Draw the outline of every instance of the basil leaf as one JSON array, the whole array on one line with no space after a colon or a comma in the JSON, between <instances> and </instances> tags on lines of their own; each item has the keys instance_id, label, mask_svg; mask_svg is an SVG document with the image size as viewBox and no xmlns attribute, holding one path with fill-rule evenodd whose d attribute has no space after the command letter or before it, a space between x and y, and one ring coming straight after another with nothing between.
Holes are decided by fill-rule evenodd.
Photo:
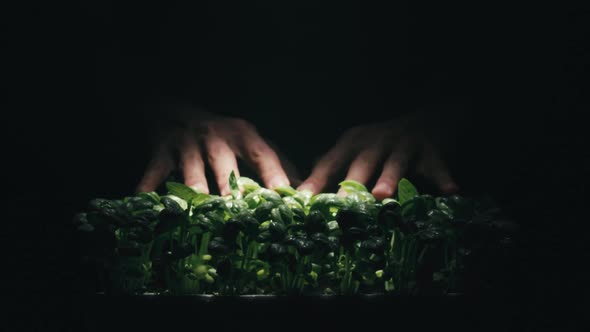
<instances>
[{"instance_id":1,"label":"basil leaf","mask_svg":"<svg viewBox=\"0 0 590 332\"><path fill-rule=\"evenodd\" d=\"M241 177L237 180L238 186L242 188L244 192L244 194L248 194L252 192L261 188L261 187L258 183L247 177Z\"/></svg>"},{"instance_id":2,"label":"basil leaf","mask_svg":"<svg viewBox=\"0 0 590 332\"><path fill-rule=\"evenodd\" d=\"M189 202L198 197L199 193L195 190L181 183L173 182L166 182L166 187L169 193L178 197L188 202Z\"/></svg>"},{"instance_id":3,"label":"basil leaf","mask_svg":"<svg viewBox=\"0 0 590 332\"><path fill-rule=\"evenodd\" d=\"M297 194L297 191L293 188L290 186L280 186L273 189L282 196L293 196Z\"/></svg>"},{"instance_id":4,"label":"basil leaf","mask_svg":"<svg viewBox=\"0 0 590 332\"><path fill-rule=\"evenodd\" d=\"M241 192L240 192L238 184L237 179L233 170L231 171L229 178L229 184L231 192L232 197L235 199L240 199L241 197Z\"/></svg>"},{"instance_id":5,"label":"basil leaf","mask_svg":"<svg viewBox=\"0 0 590 332\"><path fill-rule=\"evenodd\" d=\"M356 181L352 180L346 180L339 183L340 188L344 190L347 193L364 192L368 192L367 188L362 184Z\"/></svg>"},{"instance_id":6,"label":"basil leaf","mask_svg":"<svg viewBox=\"0 0 590 332\"><path fill-rule=\"evenodd\" d=\"M400 203L401 204L418 195L418 192L414 185L411 182L404 178L402 178L399 183L398 186L398 199Z\"/></svg>"}]
</instances>

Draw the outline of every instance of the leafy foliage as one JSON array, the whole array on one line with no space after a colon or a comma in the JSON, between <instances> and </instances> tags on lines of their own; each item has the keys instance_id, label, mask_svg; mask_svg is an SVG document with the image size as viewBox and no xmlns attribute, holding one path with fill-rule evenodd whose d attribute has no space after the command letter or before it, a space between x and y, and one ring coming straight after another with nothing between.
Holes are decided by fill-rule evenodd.
<instances>
[{"instance_id":1,"label":"leafy foliage","mask_svg":"<svg viewBox=\"0 0 590 332\"><path fill-rule=\"evenodd\" d=\"M114 293L140 294L147 291L176 294L327 294L456 292L465 290L470 273L470 263L502 246L510 245L517 228L515 224L501 219L498 209L488 202L482 203L462 196L436 197L420 194L408 180L402 179L399 184L398 199L376 200L362 184L347 180L340 184L348 196L342 197L329 193L314 195L287 187L270 190L245 177L237 179L232 172L230 179L231 196L205 195L179 183L167 182L168 194L144 193L118 200L95 199L90 202L88 210L75 216L74 224L87 247L83 254L100 266L97 274L107 276L101 285L103 290Z\"/></svg>"}]
</instances>

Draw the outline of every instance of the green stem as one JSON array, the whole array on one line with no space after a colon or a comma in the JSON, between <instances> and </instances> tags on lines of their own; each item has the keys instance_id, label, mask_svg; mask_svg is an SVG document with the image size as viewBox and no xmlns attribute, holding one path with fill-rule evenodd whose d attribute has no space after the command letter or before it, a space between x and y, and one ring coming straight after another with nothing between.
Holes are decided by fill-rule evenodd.
<instances>
[{"instance_id":1,"label":"green stem","mask_svg":"<svg viewBox=\"0 0 590 332\"><path fill-rule=\"evenodd\" d=\"M345 255L345 272L341 285L341 293L344 294L349 295L350 291L351 277L351 260L350 255L346 254Z\"/></svg>"},{"instance_id":2,"label":"green stem","mask_svg":"<svg viewBox=\"0 0 590 332\"><path fill-rule=\"evenodd\" d=\"M259 244L258 244L254 241L252 241L253 250L252 251L252 257L253 259L257 259L258 258Z\"/></svg>"},{"instance_id":3,"label":"green stem","mask_svg":"<svg viewBox=\"0 0 590 332\"><path fill-rule=\"evenodd\" d=\"M296 273L293 279L291 287L292 290L297 290L301 293L304 285L305 279L303 272L308 261L309 261L309 257L307 256L302 257L298 255L297 254L298 265L296 271Z\"/></svg>"},{"instance_id":4,"label":"green stem","mask_svg":"<svg viewBox=\"0 0 590 332\"><path fill-rule=\"evenodd\" d=\"M242 258L241 270L243 271L246 269L249 256L251 255L252 245L253 244L248 245L248 241L244 238L241 242L242 242L243 259Z\"/></svg>"},{"instance_id":5,"label":"green stem","mask_svg":"<svg viewBox=\"0 0 590 332\"><path fill-rule=\"evenodd\" d=\"M396 230L393 230L390 242L390 246L389 253L391 256L394 252L394 248L396 240L395 231Z\"/></svg>"},{"instance_id":6,"label":"green stem","mask_svg":"<svg viewBox=\"0 0 590 332\"><path fill-rule=\"evenodd\" d=\"M201 241L198 253L199 259L199 260L203 258L201 257L206 254L208 250L208 246L210 237L210 233L208 232L203 234L202 233Z\"/></svg>"}]
</instances>

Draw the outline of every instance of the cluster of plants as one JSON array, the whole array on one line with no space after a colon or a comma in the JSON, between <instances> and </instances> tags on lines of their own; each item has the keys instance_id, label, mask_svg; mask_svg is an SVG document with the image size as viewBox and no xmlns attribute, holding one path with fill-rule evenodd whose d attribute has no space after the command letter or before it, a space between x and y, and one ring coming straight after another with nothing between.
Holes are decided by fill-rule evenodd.
<instances>
[{"instance_id":1,"label":"cluster of plants","mask_svg":"<svg viewBox=\"0 0 590 332\"><path fill-rule=\"evenodd\" d=\"M95 199L90 202L87 212L77 214L74 220L84 259L94 264L100 290L111 293L139 294L146 293L238 295L243 294L330 294L419 293L427 290L441 293L462 292L470 261L484 248L495 250L509 241L516 225L499 219L499 211L493 204L455 195L443 198L420 194L407 179L400 180L396 197L377 201L361 183L345 181L339 184L346 193L344 197L331 193L314 195L285 186L271 190L246 177L236 178L233 173L230 177L231 195L222 196L200 193L180 183L166 182L167 194L143 193L117 200Z\"/></svg>"}]
</instances>

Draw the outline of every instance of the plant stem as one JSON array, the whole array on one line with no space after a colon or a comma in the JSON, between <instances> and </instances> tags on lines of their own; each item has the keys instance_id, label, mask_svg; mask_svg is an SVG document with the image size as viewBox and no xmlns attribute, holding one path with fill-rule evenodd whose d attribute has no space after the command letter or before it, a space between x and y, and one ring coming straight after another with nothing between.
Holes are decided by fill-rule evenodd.
<instances>
[{"instance_id":1,"label":"plant stem","mask_svg":"<svg viewBox=\"0 0 590 332\"><path fill-rule=\"evenodd\" d=\"M347 294L349 295L350 291L351 277L351 260L350 255L346 254L345 259L345 274L343 280L342 293Z\"/></svg>"},{"instance_id":2,"label":"plant stem","mask_svg":"<svg viewBox=\"0 0 590 332\"><path fill-rule=\"evenodd\" d=\"M205 255L207 253L210 235L210 233L208 232L203 234L202 233L201 241L198 253L199 259L200 260L204 254Z\"/></svg>"}]
</instances>

